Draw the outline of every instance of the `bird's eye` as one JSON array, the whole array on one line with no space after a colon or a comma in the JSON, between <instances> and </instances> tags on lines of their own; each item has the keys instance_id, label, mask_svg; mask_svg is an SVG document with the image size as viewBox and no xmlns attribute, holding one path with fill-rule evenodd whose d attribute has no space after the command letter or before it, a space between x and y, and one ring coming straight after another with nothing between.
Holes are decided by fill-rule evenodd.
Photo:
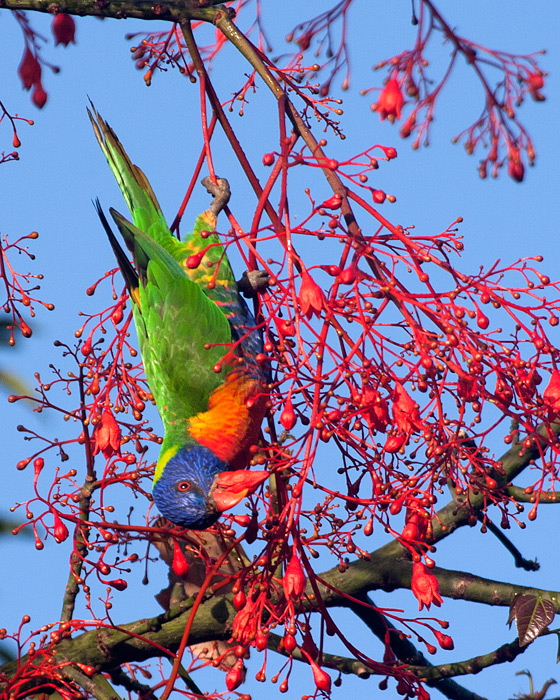
<instances>
[{"instance_id":1,"label":"bird's eye","mask_svg":"<svg viewBox=\"0 0 560 700\"><path fill-rule=\"evenodd\" d=\"M178 483L177 488L178 491L184 492L190 489L190 483L187 481L182 481Z\"/></svg>"}]
</instances>

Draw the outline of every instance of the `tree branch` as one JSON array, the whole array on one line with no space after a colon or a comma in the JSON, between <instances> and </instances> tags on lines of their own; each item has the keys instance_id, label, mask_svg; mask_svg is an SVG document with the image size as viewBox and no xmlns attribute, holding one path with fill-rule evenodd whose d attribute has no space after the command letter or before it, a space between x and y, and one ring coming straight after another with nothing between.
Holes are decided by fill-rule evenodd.
<instances>
[{"instance_id":1,"label":"tree branch","mask_svg":"<svg viewBox=\"0 0 560 700\"><path fill-rule=\"evenodd\" d=\"M190 19L206 21L212 23L217 13L222 12L230 13L229 9L204 6L214 4L214 0L210 0L204 4L195 0L161 0L157 3L140 0L108 0L102 3L95 0L64 0L54 3L49 0L0 0L0 8L15 10L26 10L52 14L60 12L80 16L94 16L121 19L131 18L146 20L161 20L181 23Z\"/></svg>"},{"instance_id":2,"label":"tree branch","mask_svg":"<svg viewBox=\"0 0 560 700\"><path fill-rule=\"evenodd\" d=\"M519 550L498 526L489 519L484 520L480 514L479 519L498 540L514 558L514 563L517 568L522 568L527 571L536 571L540 569L539 563L535 560L531 560L525 559Z\"/></svg>"},{"instance_id":3,"label":"tree branch","mask_svg":"<svg viewBox=\"0 0 560 700\"><path fill-rule=\"evenodd\" d=\"M512 661L526 650L529 646L520 647L517 639L512 642L502 645L497 649L487 654L474 657L464 661L434 666L413 666L409 669L422 678L426 678L428 682L453 676L476 674L485 668L494 665Z\"/></svg>"},{"instance_id":4,"label":"tree branch","mask_svg":"<svg viewBox=\"0 0 560 700\"><path fill-rule=\"evenodd\" d=\"M72 666L64 667L63 675L75 682L88 693L98 700L121 700L119 696L115 691L107 679L101 674L97 674L92 677L86 675L76 667Z\"/></svg>"},{"instance_id":5,"label":"tree branch","mask_svg":"<svg viewBox=\"0 0 560 700\"><path fill-rule=\"evenodd\" d=\"M395 634L390 634L389 639L390 646L399 660L404 663L416 666L432 668L433 666L406 636L402 636L398 634L394 625L383 615L379 611L371 609L372 601L368 596L363 599L367 606L355 604L349 606L353 613L363 621L378 639L384 642L387 629L395 630ZM444 678L427 683L451 700L485 700L485 699L448 678Z\"/></svg>"},{"instance_id":6,"label":"tree branch","mask_svg":"<svg viewBox=\"0 0 560 700\"><path fill-rule=\"evenodd\" d=\"M377 590L391 591L400 588L410 588L412 573L412 562L379 555L374 553L370 562L361 560L350 563L347 570L342 572L336 567L318 576L319 586L324 603L328 606L338 605L348 607L351 603L347 596L355 598L363 597L368 591ZM431 571L438 580L440 592L442 596L490 605L508 606L515 594L532 593L539 595L546 595L553 602L556 612L560 612L560 592L544 590L488 579L465 572L435 567Z\"/></svg>"}]
</instances>

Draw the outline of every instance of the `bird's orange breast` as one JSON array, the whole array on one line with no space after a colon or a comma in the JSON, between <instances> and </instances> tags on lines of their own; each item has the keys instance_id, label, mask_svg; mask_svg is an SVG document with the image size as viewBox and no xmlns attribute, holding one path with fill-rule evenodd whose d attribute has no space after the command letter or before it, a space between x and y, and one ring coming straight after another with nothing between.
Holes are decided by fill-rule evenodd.
<instances>
[{"instance_id":1,"label":"bird's orange breast","mask_svg":"<svg viewBox=\"0 0 560 700\"><path fill-rule=\"evenodd\" d=\"M208 448L222 460L235 469L246 467L249 459L247 452L248 448L257 441L261 423L266 409L265 385L244 373L235 371L230 373L225 382L211 393L208 410L192 417L189 422L189 433L198 442Z\"/></svg>"}]
</instances>

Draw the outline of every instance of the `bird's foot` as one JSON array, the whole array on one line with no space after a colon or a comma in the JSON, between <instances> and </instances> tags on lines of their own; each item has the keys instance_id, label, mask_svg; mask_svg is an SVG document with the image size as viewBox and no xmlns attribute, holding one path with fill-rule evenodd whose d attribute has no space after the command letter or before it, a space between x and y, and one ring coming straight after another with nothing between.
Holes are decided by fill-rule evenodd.
<instances>
[{"instance_id":1,"label":"bird's foot","mask_svg":"<svg viewBox=\"0 0 560 700\"><path fill-rule=\"evenodd\" d=\"M247 298L253 298L267 289L269 285L270 277L268 273L264 270L260 270L245 271L241 279L237 281L238 290L243 293L243 296Z\"/></svg>"},{"instance_id":2,"label":"bird's foot","mask_svg":"<svg viewBox=\"0 0 560 700\"><path fill-rule=\"evenodd\" d=\"M201 180L201 183L213 197L213 201L210 207L210 211L216 216L222 211L229 201L231 193L228 181L224 178L217 178L216 182L209 176Z\"/></svg>"}]
</instances>

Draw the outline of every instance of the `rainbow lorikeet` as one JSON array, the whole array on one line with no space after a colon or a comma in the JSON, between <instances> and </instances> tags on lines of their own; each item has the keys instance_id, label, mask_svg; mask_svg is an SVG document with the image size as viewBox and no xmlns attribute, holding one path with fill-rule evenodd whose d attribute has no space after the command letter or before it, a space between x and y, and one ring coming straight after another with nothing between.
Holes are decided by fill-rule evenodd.
<instances>
[{"instance_id":1,"label":"rainbow lorikeet","mask_svg":"<svg viewBox=\"0 0 560 700\"><path fill-rule=\"evenodd\" d=\"M267 372L255 358L262 352L262 339L252 315L241 296L223 246L214 230L218 213L229 200L229 187L225 179L214 183L207 177L203 182L214 196L212 206L198 217L193 232L182 242L171 234L152 188L142 171L132 163L114 132L91 106L93 114L88 110L96 136L132 214L133 224L114 210L110 212L132 256L134 265L116 240L98 202L97 208L128 288L147 380L164 425L165 433L154 476L153 497L160 512L174 523L193 529L205 529L218 519L220 513L236 504L269 475L266 471L252 472L245 470L250 459L250 446L256 444L266 407Z\"/></svg>"}]
</instances>

